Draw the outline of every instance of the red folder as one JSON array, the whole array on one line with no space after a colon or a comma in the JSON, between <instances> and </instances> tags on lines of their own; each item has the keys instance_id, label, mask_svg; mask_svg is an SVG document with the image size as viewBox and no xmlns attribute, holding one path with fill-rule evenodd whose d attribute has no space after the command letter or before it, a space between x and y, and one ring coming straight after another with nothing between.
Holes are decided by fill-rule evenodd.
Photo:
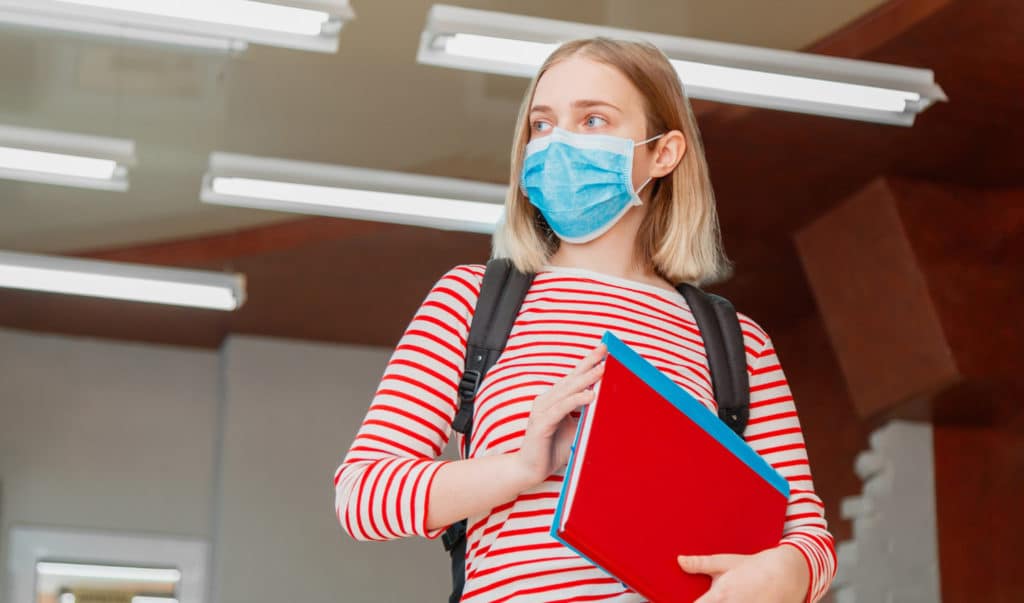
<instances>
[{"instance_id":1,"label":"red folder","mask_svg":"<svg viewBox=\"0 0 1024 603\"><path fill-rule=\"evenodd\" d=\"M609 347L605 370L595 400L583 411L552 526L551 535L644 597L657 603L693 601L709 589L710 577L684 573L676 562L677 555L733 553L752 554L777 545L781 537L789 491L788 482L706 407L608 331L601 340Z\"/></svg>"}]
</instances>

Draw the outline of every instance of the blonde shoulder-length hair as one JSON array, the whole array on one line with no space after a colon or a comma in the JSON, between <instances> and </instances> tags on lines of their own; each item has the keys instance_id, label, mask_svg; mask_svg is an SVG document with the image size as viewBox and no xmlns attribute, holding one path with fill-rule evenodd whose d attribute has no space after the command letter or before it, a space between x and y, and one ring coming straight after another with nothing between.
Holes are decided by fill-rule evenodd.
<instances>
[{"instance_id":1,"label":"blonde shoulder-length hair","mask_svg":"<svg viewBox=\"0 0 1024 603\"><path fill-rule=\"evenodd\" d=\"M536 208L529 203L519 184L525 147L530 137L529 114L537 81L551 66L572 56L580 55L615 67L629 79L646 101L647 137L673 130L680 130L688 143L683 158L672 173L655 181L651 201L636 237L635 258L674 284L685 282L703 286L724 280L732 273L732 267L723 250L714 196L698 127L678 75L665 55L653 45L601 38L565 42L548 57L530 84L519 112L512 149L510 184L505 206L506 212L493 237L493 257L508 258L523 272L537 272L558 248L559 241Z\"/></svg>"}]
</instances>

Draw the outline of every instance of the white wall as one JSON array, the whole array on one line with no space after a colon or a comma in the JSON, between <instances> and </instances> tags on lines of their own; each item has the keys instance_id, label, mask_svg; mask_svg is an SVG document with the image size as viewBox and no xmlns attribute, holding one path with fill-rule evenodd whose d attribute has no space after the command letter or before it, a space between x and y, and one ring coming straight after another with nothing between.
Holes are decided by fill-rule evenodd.
<instances>
[{"instance_id":1,"label":"white wall","mask_svg":"<svg viewBox=\"0 0 1024 603\"><path fill-rule=\"evenodd\" d=\"M391 350L329 345L251 337L231 337L220 353L195 349L109 342L0 329L0 525L3 529L0 562L4 568L9 525L23 523L93 529L140 531L207 539L213 544L212 578L219 602L415 601L444 600L449 586L447 559L439 543L416 539L385 543L355 543L334 522L332 475L362 418ZM6 596L6 571L0 571L0 600Z\"/></svg>"},{"instance_id":2,"label":"white wall","mask_svg":"<svg viewBox=\"0 0 1024 603\"><path fill-rule=\"evenodd\" d=\"M333 475L365 413L391 351L364 347L327 345L249 337L232 337L224 349L226 398L222 485L214 578L220 601L300 601L304 603L406 601L444 601L450 586L448 559L439 541L412 539L382 543L359 543L350 539L335 521L333 502Z\"/></svg>"},{"instance_id":3,"label":"white wall","mask_svg":"<svg viewBox=\"0 0 1024 603\"><path fill-rule=\"evenodd\" d=\"M217 353L180 348L106 342L0 329L0 525L3 529L1 560L5 569L9 527L16 522L70 527L142 531L206 538L210 536L214 433L219 359ZM0 596L6 596L6 570L0 573Z\"/></svg>"}]
</instances>

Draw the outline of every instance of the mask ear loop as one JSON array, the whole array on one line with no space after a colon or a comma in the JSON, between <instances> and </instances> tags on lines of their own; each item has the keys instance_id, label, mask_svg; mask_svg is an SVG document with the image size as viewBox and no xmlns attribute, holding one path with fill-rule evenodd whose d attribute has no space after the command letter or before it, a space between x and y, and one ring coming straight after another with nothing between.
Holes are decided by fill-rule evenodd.
<instances>
[{"instance_id":1,"label":"mask ear loop","mask_svg":"<svg viewBox=\"0 0 1024 603\"><path fill-rule=\"evenodd\" d=\"M653 177L648 177L640 187L636 190L634 194L638 201L637 205L642 205L642 201L639 196L641 191L653 180ZM662 137L666 134L662 133L655 136L639 142L635 143L634 147L649 143Z\"/></svg>"},{"instance_id":2,"label":"mask ear loop","mask_svg":"<svg viewBox=\"0 0 1024 603\"><path fill-rule=\"evenodd\" d=\"M649 143L662 137L666 134L662 133L642 141L635 143L634 142L634 147Z\"/></svg>"}]
</instances>

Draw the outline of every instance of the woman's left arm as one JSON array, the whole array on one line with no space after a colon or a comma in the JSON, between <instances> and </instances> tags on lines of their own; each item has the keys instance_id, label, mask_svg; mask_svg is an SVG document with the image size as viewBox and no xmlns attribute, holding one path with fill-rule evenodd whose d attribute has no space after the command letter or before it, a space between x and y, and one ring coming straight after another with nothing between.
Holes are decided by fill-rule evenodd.
<instances>
[{"instance_id":1,"label":"woman's left arm","mask_svg":"<svg viewBox=\"0 0 1024 603\"><path fill-rule=\"evenodd\" d=\"M681 557L679 563L686 572L712 575L713 587L699 602L752 600L783 603L815 602L827 592L836 571L834 540L827 528L823 503L814 490L805 444L792 395L770 338L756 323L741 314L740 320L746 342L751 395L750 417L745 435L746 441L788 481L791 489L782 538L778 546L755 555L718 555L702 557Z\"/></svg>"}]
</instances>

